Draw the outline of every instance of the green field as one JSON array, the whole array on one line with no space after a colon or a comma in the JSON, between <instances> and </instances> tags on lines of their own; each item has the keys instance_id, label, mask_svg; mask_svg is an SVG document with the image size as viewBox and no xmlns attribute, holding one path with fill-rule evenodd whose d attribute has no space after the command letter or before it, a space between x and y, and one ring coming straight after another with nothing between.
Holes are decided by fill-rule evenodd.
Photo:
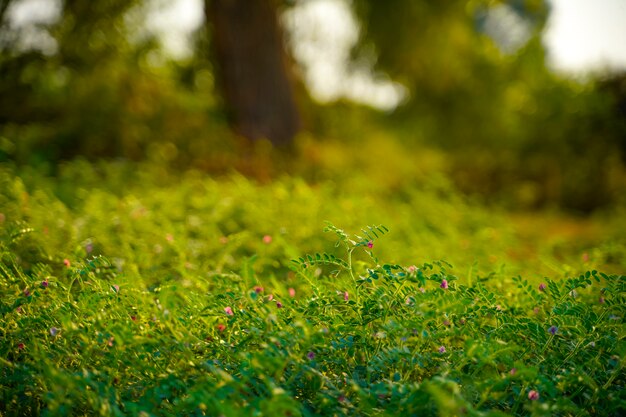
<instances>
[{"instance_id":1,"label":"green field","mask_svg":"<svg viewBox=\"0 0 626 417\"><path fill-rule=\"evenodd\" d=\"M618 5L547 0L167 0L0 0L0 416L207 416L211 417L456 416L626 416L626 67L622 61L573 73L560 68L548 41L554 23L577 16L602 28L588 32L572 23L577 39L564 37L577 55L606 31L605 45L623 51Z\"/></svg>"},{"instance_id":2,"label":"green field","mask_svg":"<svg viewBox=\"0 0 626 417\"><path fill-rule=\"evenodd\" d=\"M55 178L36 171L5 166L0 173L1 264L0 415L188 415L229 416L398 415L619 415L626 412L625 333L626 289L623 217L615 213L580 219L549 213L518 214L479 204L458 193L442 176L415 182L389 192L386 184L366 176L313 183L287 176L263 184L235 173L217 178L195 171L174 173L156 164L107 163L93 164L79 161L65 164Z\"/></svg>"}]
</instances>

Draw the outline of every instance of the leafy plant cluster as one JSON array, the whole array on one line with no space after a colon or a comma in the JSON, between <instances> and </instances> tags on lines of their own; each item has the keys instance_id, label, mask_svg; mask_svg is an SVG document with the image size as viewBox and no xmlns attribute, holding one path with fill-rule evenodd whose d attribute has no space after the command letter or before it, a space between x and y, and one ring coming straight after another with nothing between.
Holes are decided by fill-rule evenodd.
<instances>
[{"instance_id":1,"label":"leafy plant cluster","mask_svg":"<svg viewBox=\"0 0 626 417\"><path fill-rule=\"evenodd\" d=\"M66 257L60 269L40 261L25 270L11 247L18 241L31 241L37 247L34 230L23 228L4 235L1 248L0 279L2 325L0 342L2 414L8 415L242 415L447 415L618 415L626 412L623 317L626 312L626 277L593 271L565 280L547 280L535 286L519 276L508 283L505 291L495 290L493 274L465 284L454 274L452 266L443 261L408 266L381 262L374 253L387 243L385 226L371 226L354 236L329 223L325 230L336 237L341 252L304 255L291 262L293 285L257 271L254 257L243 263L240 272L193 273L182 278L165 273L158 283L120 269L102 256Z\"/></svg>"}]
</instances>

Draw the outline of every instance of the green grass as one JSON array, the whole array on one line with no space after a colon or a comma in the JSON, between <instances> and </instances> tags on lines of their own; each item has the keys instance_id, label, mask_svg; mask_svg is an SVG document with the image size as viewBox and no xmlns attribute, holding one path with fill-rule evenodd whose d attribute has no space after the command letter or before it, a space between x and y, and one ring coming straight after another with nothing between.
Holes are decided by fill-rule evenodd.
<instances>
[{"instance_id":1,"label":"green grass","mask_svg":"<svg viewBox=\"0 0 626 417\"><path fill-rule=\"evenodd\" d=\"M217 180L192 171L178 175L153 164L90 164L78 161L63 166L58 176L51 179L31 170L0 169L0 309L2 316L0 335L0 415L207 415L211 416L346 415L617 415L626 413L624 319L626 308L625 248L621 216L597 217L574 229L572 221L550 215L530 217L487 208L458 194L444 178L436 177L388 189L386 181L367 176L309 183L289 176L262 185L235 174Z\"/></svg>"}]
</instances>

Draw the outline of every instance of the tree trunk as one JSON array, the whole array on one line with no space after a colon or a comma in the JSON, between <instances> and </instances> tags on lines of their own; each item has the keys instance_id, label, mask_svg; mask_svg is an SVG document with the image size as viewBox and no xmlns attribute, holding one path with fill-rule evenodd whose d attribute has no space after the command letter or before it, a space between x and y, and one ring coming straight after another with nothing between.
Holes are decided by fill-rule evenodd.
<instances>
[{"instance_id":1,"label":"tree trunk","mask_svg":"<svg viewBox=\"0 0 626 417\"><path fill-rule=\"evenodd\" d=\"M300 128L300 120L293 93L284 46L278 22L275 8L271 0L205 0L207 20L212 26L211 41L218 71L218 79L227 111L236 131L243 136L252 139L266 138L277 145L287 144L291 141Z\"/></svg>"}]
</instances>

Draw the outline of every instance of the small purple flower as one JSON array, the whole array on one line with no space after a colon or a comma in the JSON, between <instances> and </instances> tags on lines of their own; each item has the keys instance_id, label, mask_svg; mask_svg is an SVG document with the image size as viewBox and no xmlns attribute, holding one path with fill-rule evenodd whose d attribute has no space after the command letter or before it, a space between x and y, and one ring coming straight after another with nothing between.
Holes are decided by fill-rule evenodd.
<instances>
[{"instance_id":1,"label":"small purple flower","mask_svg":"<svg viewBox=\"0 0 626 417\"><path fill-rule=\"evenodd\" d=\"M546 284L542 282L543 283L540 283L538 287L539 291L544 292L546 288Z\"/></svg>"},{"instance_id":2,"label":"small purple flower","mask_svg":"<svg viewBox=\"0 0 626 417\"><path fill-rule=\"evenodd\" d=\"M343 294L344 301L348 301L349 299L349 295L348 291L345 291Z\"/></svg>"},{"instance_id":3,"label":"small purple flower","mask_svg":"<svg viewBox=\"0 0 626 417\"><path fill-rule=\"evenodd\" d=\"M313 360L315 357L315 353L312 351L311 351L307 353L307 357L309 360Z\"/></svg>"},{"instance_id":4,"label":"small purple flower","mask_svg":"<svg viewBox=\"0 0 626 417\"><path fill-rule=\"evenodd\" d=\"M49 331L51 335L51 336L56 337L58 333L58 329L55 327L51 327Z\"/></svg>"},{"instance_id":5,"label":"small purple flower","mask_svg":"<svg viewBox=\"0 0 626 417\"><path fill-rule=\"evenodd\" d=\"M604 304L605 302L605 298L601 296L600 296L598 301L599 301L600 304Z\"/></svg>"},{"instance_id":6,"label":"small purple flower","mask_svg":"<svg viewBox=\"0 0 626 417\"><path fill-rule=\"evenodd\" d=\"M277 301L276 304L277 308L283 308L283 304L279 301Z\"/></svg>"},{"instance_id":7,"label":"small purple flower","mask_svg":"<svg viewBox=\"0 0 626 417\"><path fill-rule=\"evenodd\" d=\"M448 287L448 283L446 279L443 279L440 285L440 288L445 289L449 288Z\"/></svg>"},{"instance_id":8,"label":"small purple flower","mask_svg":"<svg viewBox=\"0 0 626 417\"><path fill-rule=\"evenodd\" d=\"M445 345L444 347L443 345L439 347L438 350L439 353L445 353L446 351Z\"/></svg>"},{"instance_id":9,"label":"small purple flower","mask_svg":"<svg viewBox=\"0 0 626 417\"><path fill-rule=\"evenodd\" d=\"M23 291L24 296L28 297L32 294L31 293L28 288L25 288Z\"/></svg>"},{"instance_id":10,"label":"small purple flower","mask_svg":"<svg viewBox=\"0 0 626 417\"><path fill-rule=\"evenodd\" d=\"M374 245L372 241L371 240L367 242L367 247L371 249L372 249Z\"/></svg>"},{"instance_id":11,"label":"small purple flower","mask_svg":"<svg viewBox=\"0 0 626 417\"><path fill-rule=\"evenodd\" d=\"M539 392L535 390L531 390L528 394L528 396L529 400L534 401L539 399Z\"/></svg>"},{"instance_id":12,"label":"small purple flower","mask_svg":"<svg viewBox=\"0 0 626 417\"><path fill-rule=\"evenodd\" d=\"M225 313L228 315L232 316L234 314L232 308L229 306L228 306L224 308Z\"/></svg>"},{"instance_id":13,"label":"small purple flower","mask_svg":"<svg viewBox=\"0 0 626 417\"><path fill-rule=\"evenodd\" d=\"M551 326L548 330L550 334L555 335L557 333L558 329L559 328L555 326Z\"/></svg>"},{"instance_id":14,"label":"small purple flower","mask_svg":"<svg viewBox=\"0 0 626 417\"><path fill-rule=\"evenodd\" d=\"M45 289L48 288L49 284L50 283L46 280L45 280L41 282L41 287Z\"/></svg>"}]
</instances>

